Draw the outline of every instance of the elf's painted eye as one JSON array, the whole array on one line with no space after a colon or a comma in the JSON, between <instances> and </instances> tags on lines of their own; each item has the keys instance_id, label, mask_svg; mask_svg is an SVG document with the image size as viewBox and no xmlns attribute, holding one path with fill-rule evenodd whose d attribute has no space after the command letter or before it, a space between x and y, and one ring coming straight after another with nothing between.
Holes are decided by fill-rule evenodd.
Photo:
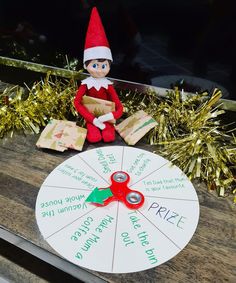
<instances>
[{"instance_id":1,"label":"elf's painted eye","mask_svg":"<svg viewBox=\"0 0 236 283\"><path fill-rule=\"evenodd\" d=\"M98 67L98 64L95 63L91 66L95 69Z\"/></svg>"},{"instance_id":2,"label":"elf's painted eye","mask_svg":"<svg viewBox=\"0 0 236 283\"><path fill-rule=\"evenodd\" d=\"M102 64L102 69L104 69L108 66L106 64Z\"/></svg>"}]
</instances>

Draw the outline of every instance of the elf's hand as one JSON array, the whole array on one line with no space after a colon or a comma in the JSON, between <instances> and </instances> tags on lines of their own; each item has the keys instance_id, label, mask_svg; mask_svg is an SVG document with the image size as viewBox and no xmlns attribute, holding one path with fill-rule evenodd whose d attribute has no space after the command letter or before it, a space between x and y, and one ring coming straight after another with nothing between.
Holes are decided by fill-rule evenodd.
<instances>
[{"instance_id":1,"label":"elf's hand","mask_svg":"<svg viewBox=\"0 0 236 283\"><path fill-rule=\"evenodd\" d=\"M99 121L99 119L98 118L94 118L93 122L93 126L94 125L98 128L102 130L104 130L106 126L105 125L103 122Z\"/></svg>"},{"instance_id":2,"label":"elf's hand","mask_svg":"<svg viewBox=\"0 0 236 283\"><path fill-rule=\"evenodd\" d=\"M98 117L98 120L101 122L106 122L114 119L113 113L111 112L108 113Z\"/></svg>"}]
</instances>

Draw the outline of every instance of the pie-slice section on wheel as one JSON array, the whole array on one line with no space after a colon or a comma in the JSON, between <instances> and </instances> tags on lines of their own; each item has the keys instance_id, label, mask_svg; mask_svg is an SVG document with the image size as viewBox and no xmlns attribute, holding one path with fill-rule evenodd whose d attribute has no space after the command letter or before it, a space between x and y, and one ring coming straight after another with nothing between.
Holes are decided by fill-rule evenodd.
<instances>
[{"instance_id":1,"label":"pie-slice section on wheel","mask_svg":"<svg viewBox=\"0 0 236 283\"><path fill-rule=\"evenodd\" d=\"M112 272L121 273L140 271L155 267L175 256L181 249L172 241L167 237L154 225L148 221L149 220L136 210L128 210L123 204L119 204L119 210L116 234L113 268Z\"/></svg>"}]
</instances>

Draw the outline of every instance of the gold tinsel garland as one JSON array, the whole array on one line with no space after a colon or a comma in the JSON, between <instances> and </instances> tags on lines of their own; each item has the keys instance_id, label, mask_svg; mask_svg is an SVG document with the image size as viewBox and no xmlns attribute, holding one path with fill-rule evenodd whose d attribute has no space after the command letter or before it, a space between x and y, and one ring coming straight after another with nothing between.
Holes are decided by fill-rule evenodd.
<instances>
[{"instance_id":1,"label":"gold tinsel garland","mask_svg":"<svg viewBox=\"0 0 236 283\"><path fill-rule=\"evenodd\" d=\"M142 95L129 93L124 96L124 104L128 113L132 113L138 110L144 110L154 117L159 124L147 136L149 143L156 146L156 152L170 160L176 165L181 168L186 175L191 179L198 178L206 182L209 190L216 190L219 196L226 196L230 194L236 194L236 146L235 129L227 132L227 126L222 124L219 118L220 115L224 114L224 110L220 109L220 104L217 104L221 96L221 92L216 89L210 98L207 92L186 97L185 94L176 89L168 92L165 98L158 97L155 92L148 92ZM236 203L236 196L233 201Z\"/></svg>"},{"instance_id":2,"label":"gold tinsel garland","mask_svg":"<svg viewBox=\"0 0 236 283\"><path fill-rule=\"evenodd\" d=\"M126 112L130 115L139 110L144 110L151 115L157 120L158 124L147 136L148 142L156 147L156 152L170 160L176 165L182 169L190 179L199 178L207 183L209 190L216 190L220 196L226 196L230 194L236 194L235 170L236 168L236 138L232 131L227 133L226 126L222 126L218 116L222 115L225 111L220 109L220 105L216 106L221 94L217 89L210 98L206 92L187 97L177 89L168 92L166 97L159 97L154 91L149 91L145 93L131 92L120 92L120 97L122 101ZM48 74L45 79L39 82L35 82L32 87L27 89L15 86L6 88L0 91L0 136L1 138L8 133L12 134L16 131L33 132L38 133L41 126L44 126L51 118L58 119L66 119L75 117L77 114L72 103L77 86L74 80L51 79ZM234 200L236 203L236 196Z\"/></svg>"},{"instance_id":3,"label":"gold tinsel garland","mask_svg":"<svg viewBox=\"0 0 236 283\"><path fill-rule=\"evenodd\" d=\"M45 79L38 82L35 82L31 88L23 88L18 86L8 87L4 89L0 95L0 138L2 138L8 133L11 137L14 132L21 131L25 133L39 133L40 127L45 126L50 119L68 119L69 115L76 115L72 102L73 98L72 94L75 93L77 86L74 80L62 80L56 79L52 80L48 74Z\"/></svg>"}]
</instances>

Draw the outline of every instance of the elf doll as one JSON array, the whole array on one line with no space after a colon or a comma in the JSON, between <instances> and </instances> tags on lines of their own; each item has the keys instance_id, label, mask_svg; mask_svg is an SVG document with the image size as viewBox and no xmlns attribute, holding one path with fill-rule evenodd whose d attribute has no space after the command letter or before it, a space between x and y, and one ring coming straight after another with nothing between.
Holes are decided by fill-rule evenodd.
<instances>
[{"instance_id":1,"label":"elf doll","mask_svg":"<svg viewBox=\"0 0 236 283\"><path fill-rule=\"evenodd\" d=\"M74 100L74 104L77 111L86 121L87 133L87 140L93 144L102 140L105 142L111 142L115 140L115 129L113 124L108 122L112 120L120 118L123 112L123 107L113 86L111 81L104 77L109 73L112 60L112 56L108 41L99 15L95 6L92 10L86 36L84 54L83 62L84 64L84 68L88 71L91 76L82 81ZM96 118L82 103L82 97L85 95L97 98L113 101L115 104L115 111L102 115Z\"/></svg>"}]
</instances>

